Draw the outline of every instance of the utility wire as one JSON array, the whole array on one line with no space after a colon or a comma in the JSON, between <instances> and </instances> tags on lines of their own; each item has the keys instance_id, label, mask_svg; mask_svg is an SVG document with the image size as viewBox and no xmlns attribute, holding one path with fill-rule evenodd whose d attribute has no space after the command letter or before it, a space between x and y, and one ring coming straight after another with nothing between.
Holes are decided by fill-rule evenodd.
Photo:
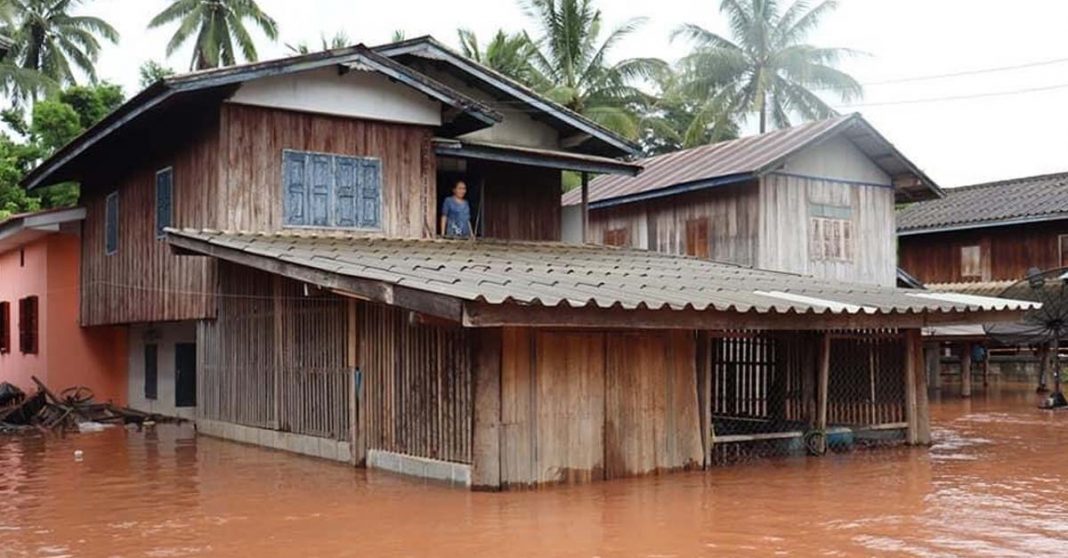
<instances>
[{"instance_id":1,"label":"utility wire","mask_svg":"<svg viewBox=\"0 0 1068 558\"><path fill-rule=\"evenodd\" d=\"M1068 83L1012 90L982 93L945 96L894 101L833 105L838 108L851 108L904 105L938 102L975 99L1006 96L1048 91L1068 88Z\"/></svg>"}]
</instances>

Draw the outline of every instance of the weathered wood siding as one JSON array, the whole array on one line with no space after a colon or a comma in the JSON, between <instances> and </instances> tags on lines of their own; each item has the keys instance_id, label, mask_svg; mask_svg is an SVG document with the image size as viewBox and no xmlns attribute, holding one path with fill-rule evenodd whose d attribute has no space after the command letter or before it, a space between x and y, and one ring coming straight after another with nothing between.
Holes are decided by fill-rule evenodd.
<instances>
[{"instance_id":1,"label":"weathered wood siding","mask_svg":"<svg viewBox=\"0 0 1068 558\"><path fill-rule=\"evenodd\" d=\"M364 374L363 417L367 448L459 463L472 463L472 427L473 399L470 333L459 327L410 323L411 313L397 308L361 303L358 309L359 364Z\"/></svg>"},{"instance_id":2,"label":"weathered wood siding","mask_svg":"<svg viewBox=\"0 0 1068 558\"><path fill-rule=\"evenodd\" d=\"M759 240L757 266L766 269L806 274L828 279L893 286L896 282L896 234L894 224L894 193L892 188L854 184L827 179L808 178L770 173L761 180L759 202ZM812 257L810 242L812 222L810 208L813 204L850 208L854 234L851 261L822 260Z\"/></svg>"},{"instance_id":3,"label":"weathered wood siding","mask_svg":"<svg viewBox=\"0 0 1068 558\"><path fill-rule=\"evenodd\" d=\"M973 281L991 281L1016 280L1024 278L1029 268L1036 267L1043 270L1061 267L1058 239L1059 235L1068 235L1068 220L1052 222L985 228L899 237L899 265L922 282L939 283ZM961 250L964 246L980 246L980 257L982 273L981 277L964 277L961 272L962 257Z\"/></svg>"},{"instance_id":4,"label":"weathered wood siding","mask_svg":"<svg viewBox=\"0 0 1068 558\"><path fill-rule=\"evenodd\" d=\"M483 161L471 161L468 166L470 175L478 177L483 188L483 207L482 212L484 236L490 238L516 240L542 240L555 241L560 239L561 229L561 207L559 202L561 189L561 172L553 169L522 166Z\"/></svg>"},{"instance_id":5,"label":"weathered wood siding","mask_svg":"<svg viewBox=\"0 0 1068 558\"><path fill-rule=\"evenodd\" d=\"M156 230L155 172L173 166L173 225L179 227L213 227L220 212L227 211L217 203L218 137L219 123L216 115L210 112L193 116L169 136L160 134L152 139L145 155L129 159L115 159L108 164L124 166L120 169L101 168L98 175L83 182L81 202L88 210L83 226L81 257L81 323L85 326L209 318L214 316L215 263L206 258L179 257L172 254L165 240L157 239ZM110 256L105 253L105 199L110 192L118 192L118 251Z\"/></svg>"},{"instance_id":6,"label":"weathered wood siding","mask_svg":"<svg viewBox=\"0 0 1068 558\"><path fill-rule=\"evenodd\" d=\"M351 300L314 290L307 292L301 283L223 262L220 269L219 309L217 319L200 322L198 330L198 417L202 418L344 441L351 440L351 395L353 391L353 368L347 365L350 360L348 311Z\"/></svg>"},{"instance_id":7,"label":"weathered wood siding","mask_svg":"<svg viewBox=\"0 0 1068 558\"><path fill-rule=\"evenodd\" d=\"M501 367L501 483L505 486L529 486L538 484L583 482L699 466L702 459L694 365L695 346L692 332L605 332L534 330L523 328L505 328L502 336Z\"/></svg>"},{"instance_id":8,"label":"weathered wood siding","mask_svg":"<svg viewBox=\"0 0 1068 558\"><path fill-rule=\"evenodd\" d=\"M226 103L221 110L221 186L216 200L221 228L235 230L275 231L283 229L282 176L282 154L285 149L377 158L382 160L382 231L367 233L402 238L426 238L434 234L436 164L431 145L432 128L427 127L330 116Z\"/></svg>"},{"instance_id":9,"label":"weathered wood siding","mask_svg":"<svg viewBox=\"0 0 1068 558\"><path fill-rule=\"evenodd\" d=\"M594 210L590 213L590 242L604 244L606 235L613 231L625 231L631 247L656 250L663 253L687 254L687 222L704 219L708 222L708 241L707 252L711 260L750 265L756 262L758 226L758 190L755 183L709 189L662 199L622 205L617 207Z\"/></svg>"}]
</instances>

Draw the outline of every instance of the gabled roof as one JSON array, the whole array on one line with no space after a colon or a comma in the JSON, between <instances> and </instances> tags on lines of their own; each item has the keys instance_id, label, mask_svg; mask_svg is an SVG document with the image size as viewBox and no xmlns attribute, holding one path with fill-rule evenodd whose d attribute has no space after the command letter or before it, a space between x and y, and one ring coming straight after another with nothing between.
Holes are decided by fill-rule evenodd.
<instances>
[{"instance_id":1,"label":"gabled roof","mask_svg":"<svg viewBox=\"0 0 1068 558\"><path fill-rule=\"evenodd\" d=\"M60 231L63 225L80 221L85 219L85 208L57 208L31 213L16 214L0 222L0 253L4 252L25 244L43 236Z\"/></svg>"},{"instance_id":2,"label":"gabled roof","mask_svg":"<svg viewBox=\"0 0 1068 558\"><path fill-rule=\"evenodd\" d=\"M897 212L897 228L900 236L957 230L1068 219L1068 173L1058 173L1006 180L948 189L942 199L920 202L905 207Z\"/></svg>"},{"instance_id":3,"label":"gabled roof","mask_svg":"<svg viewBox=\"0 0 1068 558\"><path fill-rule=\"evenodd\" d=\"M168 242L184 253L202 254L295 278L370 300L418 310L419 305L470 325L481 325L471 309L492 306L522 307L513 319L527 320L542 308L627 311L726 313L735 318L776 314L840 316L845 328L859 316L907 316L917 328L921 322L969 321L972 312L1014 312L1034 307L1035 303L950 294L943 295L870 285L844 283L642 250L547 242L376 239L343 235L306 235L290 233L228 233L216 231L168 229ZM613 327L641 327L624 318ZM686 327L667 319L662 327Z\"/></svg>"},{"instance_id":4,"label":"gabled roof","mask_svg":"<svg viewBox=\"0 0 1068 558\"><path fill-rule=\"evenodd\" d=\"M597 177L590 185L590 205L595 208L661 197L704 188L747 181L778 169L791 157L803 150L838 135L846 137L898 183L896 187L900 198L923 199L941 194L938 186L895 148L859 114L850 114L757 135L670 153L638 161L646 170L636 178L613 176ZM563 196L563 205L576 205L580 203L578 191L570 191Z\"/></svg>"},{"instance_id":5,"label":"gabled roof","mask_svg":"<svg viewBox=\"0 0 1068 558\"><path fill-rule=\"evenodd\" d=\"M501 121L501 115L478 101L371 50L362 44L350 47L268 61L194 72L159 80L125 103L98 123L66 145L23 178L22 185L30 189L77 178L71 167L79 158L133 122L151 119L166 107L199 97L223 99L228 96L242 83L256 79L336 66L342 71L356 69L376 72L421 92L457 110L457 132L480 129Z\"/></svg>"},{"instance_id":6,"label":"gabled roof","mask_svg":"<svg viewBox=\"0 0 1068 558\"><path fill-rule=\"evenodd\" d=\"M414 59L434 66L457 76L464 82L477 84L480 88L490 91L502 102L513 105L517 102L528 110L532 116L552 123L555 127L573 131L579 138L573 147L586 152L612 157L637 154L641 151L638 145L585 117L558 104L535 92L526 86L488 67L471 60L429 36L422 36L399 42L374 47L375 51L408 64Z\"/></svg>"}]
</instances>

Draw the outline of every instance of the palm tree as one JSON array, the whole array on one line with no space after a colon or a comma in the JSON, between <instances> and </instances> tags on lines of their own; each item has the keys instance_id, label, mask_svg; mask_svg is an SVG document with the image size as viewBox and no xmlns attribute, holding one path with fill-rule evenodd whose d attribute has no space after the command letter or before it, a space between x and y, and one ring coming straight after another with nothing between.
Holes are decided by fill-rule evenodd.
<instances>
[{"instance_id":1,"label":"palm tree","mask_svg":"<svg viewBox=\"0 0 1068 558\"><path fill-rule=\"evenodd\" d=\"M334 36L328 39L324 34L320 36L320 50L323 51L343 48L351 45L352 43L347 34L343 31L337 31ZM294 55L304 55L312 52L311 48L307 42L303 41L296 44L285 44L286 48Z\"/></svg>"},{"instance_id":2,"label":"palm tree","mask_svg":"<svg viewBox=\"0 0 1068 558\"><path fill-rule=\"evenodd\" d=\"M468 58L523 83L530 84L540 79L530 63L534 48L526 35L522 33L509 34L500 29L485 47L481 47L475 33L468 29L458 29L458 35L462 54Z\"/></svg>"},{"instance_id":3,"label":"palm tree","mask_svg":"<svg viewBox=\"0 0 1068 558\"><path fill-rule=\"evenodd\" d=\"M169 57L195 33L195 43L190 69L204 69L237 64L238 52L247 61L256 61L258 57L254 42L245 25L246 21L252 21L270 40L276 40L278 36L277 22L260 9L255 0L173 0L171 5L155 16L149 23L150 29L178 22L178 27L165 49Z\"/></svg>"},{"instance_id":4,"label":"palm tree","mask_svg":"<svg viewBox=\"0 0 1068 558\"><path fill-rule=\"evenodd\" d=\"M101 18L83 15L74 15L70 12L81 4L80 0L7 0L11 25L9 31L14 42L12 51L9 55L11 61L20 68L39 72L53 82L61 84L77 84L72 64L95 83L97 79L95 66L101 47L100 38L113 43L118 43L119 34L113 27Z\"/></svg>"},{"instance_id":5,"label":"palm tree","mask_svg":"<svg viewBox=\"0 0 1068 558\"><path fill-rule=\"evenodd\" d=\"M732 113L719 96L708 99L694 98L687 94L679 74L672 69L666 67L652 77L651 82L655 87L649 102L636 108L639 118L640 135L639 140L644 155L651 156L737 138L739 129Z\"/></svg>"},{"instance_id":6,"label":"palm tree","mask_svg":"<svg viewBox=\"0 0 1068 558\"><path fill-rule=\"evenodd\" d=\"M835 67L841 58L855 53L851 50L839 48L821 48L805 43L806 38L837 5L836 0L825 0L811 8L806 0L796 0L782 12L778 0L721 0L720 9L728 18L732 40L692 24L681 27L674 33L696 43L696 48L680 62L690 94L730 106L736 113L758 113L761 133L765 132L769 116L775 127L790 127L790 114L796 114L807 120L821 119L838 114L815 91L831 91L845 103L863 95L862 87L854 78Z\"/></svg>"},{"instance_id":7,"label":"palm tree","mask_svg":"<svg viewBox=\"0 0 1068 558\"><path fill-rule=\"evenodd\" d=\"M524 0L523 7L539 28L540 35L535 39L527 37L533 45L531 63L536 72L532 85L548 97L610 129L630 138L636 138L638 134L637 119L630 107L645 102L648 98L632 84L636 80L649 77L665 65L662 61L650 58L627 59L612 64L607 61L611 50L644 23L644 19L631 19L613 30L601 42L602 21L601 12L593 7L592 0Z\"/></svg>"}]
</instances>

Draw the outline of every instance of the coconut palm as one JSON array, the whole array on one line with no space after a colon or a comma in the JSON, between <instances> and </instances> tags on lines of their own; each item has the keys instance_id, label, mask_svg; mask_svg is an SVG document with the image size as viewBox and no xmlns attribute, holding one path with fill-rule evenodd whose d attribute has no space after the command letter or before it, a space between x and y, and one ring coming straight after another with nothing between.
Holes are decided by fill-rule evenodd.
<instances>
[{"instance_id":1,"label":"coconut palm","mask_svg":"<svg viewBox=\"0 0 1068 558\"><path fill-rule=\"evenodd\" d=\"M720 9L728 18L731 40L693 24L681 27L674 33L695 42L695 49L680 62L690 94L699 98L716 99L741 113L758 113L761 133L766 130L769 117L776 128L789 127L791 115L798 115L807 120L826 118L837 113L815 92L822 90L832 93L846 103L863 95L862 87L854 78L835 67L841 58L855 53L849 49L816 47L805 42L808 36L837 5L836 0L824 0L812 8L806 0L796 0L782 11L778 0L721 0Z\"/></svg>"},{"instance_id":2,"label":"coconut palm","mask_svg":"<svg viewBox=\"0 0 1068 558\"><path fill-rule=\"evenodd\" d=\"M612 30L601 41L602 23L601 12L592 5L592 0L525 0L522 5L537 27L539 35L529 39L533 45L531 63L536 73L531 85L550 98L627 137L636 138L638 134L638 122L631 107L646 101L646 96L633 85L635 81L648 77L665 65L662 61L650 58L627 59L614 63L607 61L612 49L644 23L643 19L633 19Z\"/></svg>"},{"instance_id":3,"label":"coconut palm","mask_svg":"<svg viewBox=\"0 0 1068 558\"><path fill-rule=\"evenodd\" d=\"M328 39L325 34L320 35L320 50L323 51L343 48L352 45L352 41L344 31L337 31L332 37ZM306 41L295 44L285 44L288 51L295 55L303 55L311 53L312 49Z\"/></svg>"},{"instance_id":4,"label":"coconut palm","mask_svg":"<svg viewBox=\"0 0 1068 558\"><path fill-rule=\"evenodd\" d=\"M278 36L277 22L262 11L254 0L173 0L171 4L148 23L150 29L178 22L178 27L165 48L169 57L192 36L196 35L190 69L203 69L237 64L239 54L246 61L256 61L258 57L255 44L246 26L246 22L254 23L270 40L276 40Z\"/></svg>"},{"instance_id":5,"label":"coconut palm","mask_svg":"<svg viewBox=\"0 0 1068 558\"><path fill-rule=\"evenodd\" d=\"M530 59L533 53L533 45L523 33L517 33L509 34L500 29L483 48L480 44L475 33L468 29L458 29L458 35L461 49L464 56L521 82L529 84L540 80L530 63Z\"/></svg>"},{"instance_id":6,"label":"coconut palm","mask_svg":"<svg viewBox=\"0 0 1068 558\"><path fill-rule=\"evenodd\" d=\"M639 118L640 137L639 142L645 155L651 156L736 138L739 132L736 120L720 95L705 99L694 98L686 93L680 75L671 68L664 68L649 80L655 88L649 102L636 108Z\"/></svg>"},{"instance_id":7,"label":"coconut palm","mask_svg":"<svg viewBox=\"0 0 1068 558\"><path fill-rule=\"evenodd\" d=\"M58 84L76 84L75 67L93 82L97 79L95 67L101 47L100 39L114 43L118 42L119 34L113 27L101 18L85 15L76 15L71 12L81 4L80 0L6 0L10 24L8 32L13 40L13 47L9 57L13 64L21 68L39 72L48 79Z\"/></svg>"}]
</instances>

